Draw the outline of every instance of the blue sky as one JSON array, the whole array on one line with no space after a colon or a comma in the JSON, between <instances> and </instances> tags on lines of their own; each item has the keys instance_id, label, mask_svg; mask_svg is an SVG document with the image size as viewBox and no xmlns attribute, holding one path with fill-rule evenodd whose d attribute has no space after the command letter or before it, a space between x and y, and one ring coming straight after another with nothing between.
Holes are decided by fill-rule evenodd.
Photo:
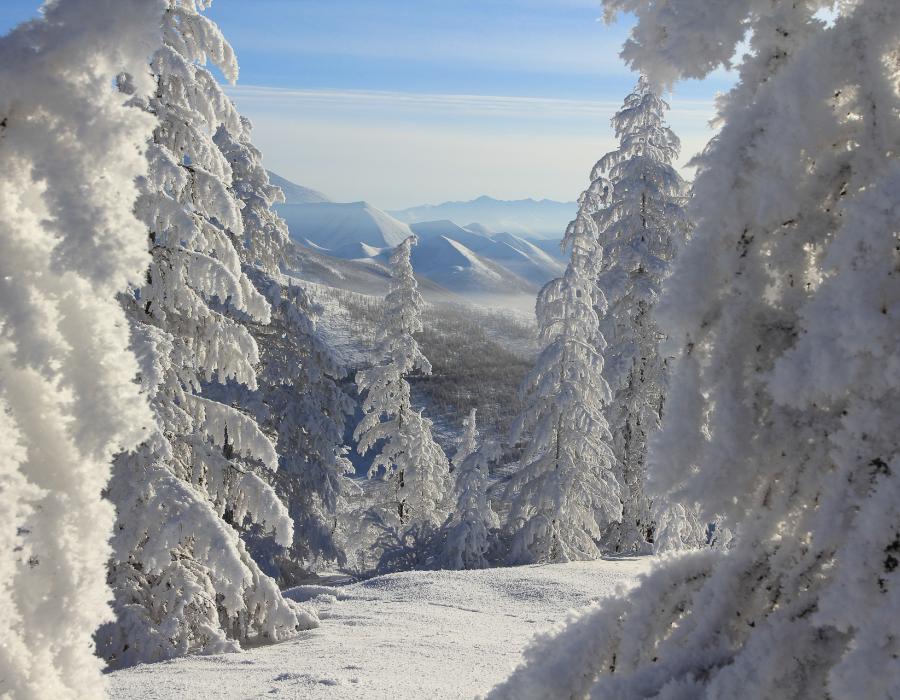
<instances>
[{"instance_id":1,"label":"blue sky","mask_svg":"<svg viewBox=\"0 0 900 700\"><path fill-rule=\"evenodd\" d=\"M600 0L216 0L207 14L217 22L236 50L241 67L240 82L229 90L242 112L253 119L255 140L271 169L297 182L321 190L338 201L368 200L385 209L488 195L506 198L574 199L583 187L592 163L613 144L608 118L636 79L616 55L631 23L626 19L610 27L600 21ZM672 97L671 123L684 141L685 160L708 140L713 96L730 85L730 76L720 73L705 81L683 84ZM35 14L38 0L1 0L0 32Z\"/></svg>"}]
</instances>

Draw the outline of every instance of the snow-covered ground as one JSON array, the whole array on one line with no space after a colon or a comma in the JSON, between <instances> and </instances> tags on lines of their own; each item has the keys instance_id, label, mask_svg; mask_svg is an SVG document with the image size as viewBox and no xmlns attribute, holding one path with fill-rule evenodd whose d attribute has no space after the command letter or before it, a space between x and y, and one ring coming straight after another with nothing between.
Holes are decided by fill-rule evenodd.
<instances>
[{"instance_id":1,"label":"snow-covered ground","mask_svg":"<svg viewBox=\"0 0 900 700\"><path fill-rule=\"evenodd\" d=\"M568 610L584 606L648 569L651 558L453 572L407 572L379 577L344 587L302 586L291 590L295 599L313 601L322 619L321 627L286 642L233 654L182 658L168 662L141 666L109 675L110 697L126 699L179 698L472 698L489 690L517 665L521 651L533 635L564 619Z\"/></svg>"}]
</instances>

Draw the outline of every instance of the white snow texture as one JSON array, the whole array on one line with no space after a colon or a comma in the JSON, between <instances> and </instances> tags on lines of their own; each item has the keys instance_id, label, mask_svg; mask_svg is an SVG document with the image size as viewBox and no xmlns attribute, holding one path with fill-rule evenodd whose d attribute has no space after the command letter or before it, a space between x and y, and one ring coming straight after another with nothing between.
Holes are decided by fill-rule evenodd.
<instances>
[{"instance_id":1,"label":"white snow texture","mask_svg":"<svg viewBox=\"0 0 900 700\"><path fill-rule=\"evenodd\" d=\"M126 97L113 88L117 73L130 72L139 91L152 87L146 59L160 39L161 2L142 0L62 0L45 4L43 15L0 38L0 417L0 617L3 627L0 649L0 696L25 699L100 697L103 693L102 662L93 652L92 634L100 622L111 619L105 573L114 510L102 497L114 452L132 448L146 437L152 416L135 380L139 368L129 349L128 324L115 296L140 281L148 262L145 227L133 216L137 178L148 170L143 152L155 119L126 103Z\"/></svg>"}]
</instances>

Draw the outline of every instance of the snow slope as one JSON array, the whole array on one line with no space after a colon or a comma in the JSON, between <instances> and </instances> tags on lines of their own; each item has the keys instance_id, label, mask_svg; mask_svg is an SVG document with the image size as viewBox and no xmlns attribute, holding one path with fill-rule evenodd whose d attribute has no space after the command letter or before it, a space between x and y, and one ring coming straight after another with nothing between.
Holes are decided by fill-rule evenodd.
<instances>
[{"instance_id":1,"label":"snow slope","mask_svg":"<svg viewBox=\"0 0 900 700\"><path fill-rule=\"evenodd\" d=\"M459 222L477 222L494 231L506 231L516 235L541 238L560 238L577 211L577 202L559 202L545 199L499 200L485 196L465 202L447 202L437 205L425 205L388 213L399 220L411 224L421 222L447 219Z\"/></svg>"},{"instance_id":2,"label":"snow slope","mask_svg":"<svg viewBox=\"0 0 900 700\"><path fill-rule=\"evenodd\" d=\"M561 240L562 236L557 237L544 240L539 240L533 239L530 243L537 248L553 259L562 262L564 265L568 263L569 255L561 249Z\"/></svg>"},{"instance_id":3,"label":"snow slope","mask_svg":"<svg viewBox=\"0 0 900 700\"><path fill-rule=\"evenodd\" d=\"M566 267L561 261L553 258L534 244L518 236L507 233L494 233L484 226L477 224L461 227L450 220L414 223L410 227L424 242L440 235L460 243L479 256L503 268L508 272L528 282L536 291L550 280L561 275Z\"/></svg>"},{"instance_id":4,"label":"snow slope","mask_svg":"<svg viewBox=\"0 0 900 700\"><path fill-rule=\"evenodd\" d=\"M521 651L533 635L563 620L570 609L584 606L648 569L651 558L455 572L407 572L380 577L343 587L303 586L288 591L295 600L310 600L320 609L321 628L303 633L293 640L236 654L186 658L115 672L109 676L110 698L141 700L168 698L240 699L249 698L470 698L484 693L507 676L518 663Z\"/></svg>"},{"instance_id":5,"label":"snow slope","mask_svg":"<svg viewBox=\"0 0 900 700\"><path fill-rule=\"evenodd\" d=\"M417 246L413 249L412 262L417 273L425 276L443 287L462 294L534 294L537 289L535 285L519 277L511 271L480 255L459 241L447 236L440 235L432 238L422 238Z\"/></svg>"},{"instance_id":6,"label":"snow slope","mask_svg":"<svg viewBox=\"0 0 900 700\"><path fill-rule=\"evenodd\" d=\"M365 202L344 203L321 202L317 203L288 203L277 205L276 210L287 222L293 239L301 243L309 242L338 257L349 258L366 257L362 245L379 249L395 246L412 234L408 225L398 221L384 212Z\"/></svg>"},{"instance_id":7,"label":"snow slope","mask_svg":"<svg viewBox=\"0 0 900 700\"><path fill-rule=\"evenodd\" d=\"M294 183L270 171L267 171L271 184L275 185L282 189L287 204L315 203L330 202L331 200L325 195L315 190Z\"/></svg>"},{"instance_id":8,"label":"snow slope","mask_svg":"<svg viewBox=\"0 0 900 700\"><path fill-rule=\"evenodd\" d=\"M304 281L324 285L338 289L381 297L388 292L390 277L386 264L374 258L348 260L331 256L324 252L298 244L294 249L288 264L291 276ZM421 294L429 301L444 301L456 299L452 293L426 277L418 276Z\"/></svg>"}]
</instances>

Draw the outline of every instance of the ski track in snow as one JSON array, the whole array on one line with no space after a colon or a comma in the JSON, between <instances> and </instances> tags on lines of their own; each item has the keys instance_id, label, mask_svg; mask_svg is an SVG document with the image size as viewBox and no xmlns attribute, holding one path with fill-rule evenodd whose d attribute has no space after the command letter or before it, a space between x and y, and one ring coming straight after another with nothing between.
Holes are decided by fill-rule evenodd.
<instances>
[{"instance_id":1,"label":"ski track in snow","mask_svg":"<svg viewBox=\"0 0 900 700\"><path fill-rule=\"evenodd\" d=\"M511 673L532 636L565 619L567 613L614 591L619 583L630 584L638 574L647 571L653 558L644 558L470 571L406 572L379 577L343 587L299 586L286 593L295 600L310 600L319 610L322 626L283 643L255 648L236 654L188 657L119 671L108 675L110 698L126 700L170 698L236 699L261 698L343 699L348 698L471 698L484 693Z\"/></svg>"}]
</instances>

